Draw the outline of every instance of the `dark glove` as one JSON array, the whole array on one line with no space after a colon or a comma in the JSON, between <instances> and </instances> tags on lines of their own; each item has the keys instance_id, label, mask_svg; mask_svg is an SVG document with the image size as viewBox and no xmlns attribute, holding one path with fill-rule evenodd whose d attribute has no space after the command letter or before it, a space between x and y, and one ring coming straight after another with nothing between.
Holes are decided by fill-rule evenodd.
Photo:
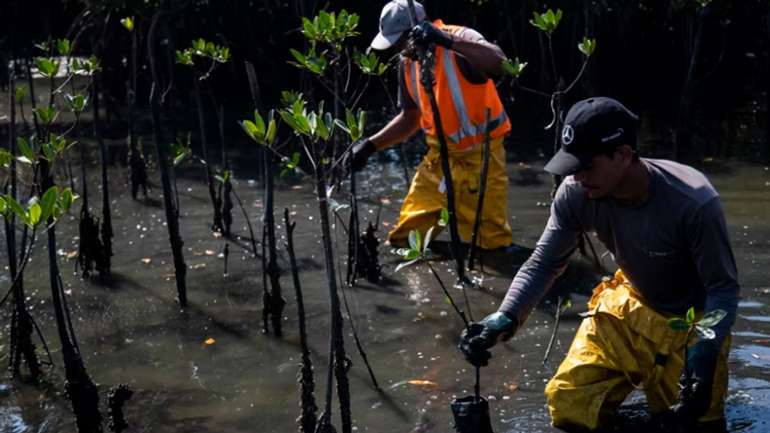
<instances>
[{"instance_id":1,"label":"dark glove","mask_svg":"<svg viewBox=\"0 0 770 433\"><path fill-rule=\"evenodd\" d=\"M678 402L670 408L672 417L683 430L690 430L696 426L699 418L707 413L712 399L712 391L715 371L719 353L719 346L712 340L702 340L688 350L687 369L682 372L679 383L680 389ZM688 369L692 377L686 376Z\"/></svg>"},{"instance_id":2,"label":"dark glove","mask_svg":"<svg viewBox=\"0 0 770 433\"><path fill-rule=\"evenodd\" d=\"M343 163L345 170L353 170L353 172L358 172L364 168L369 157L375 153L376 153L377 149L373 142L367 138L362 138L353 143L352 150L345 159Z\"/></svg>"},{"instance_id":3,"label":"dark glove","mask_svg":"<svg viewBox=\"0 0 770 433\"><path fill-rule=\"evenodd\" d=\"M454 40L452 36L434 26L433 24L427 21L423 21L414 27L411 31L412 40L417 44L425 46L431 43L442 46L451 50Z\"/></svg>"},{"instance_id":4,"label":"dark glove","mask_svg":"<svg viewBox=\"0 0 770 433\"><path fill-rule=\"evenodd\" d=\"M458 345L458 349L464 353L467 361L473 365L479 367L488 365L491 354L488 349L492 347L499 341L503 341L509 339L514 333L516 326L516 322L501 312L496 312L486 317L479 322L470 324L468 328L461 333L461 339Z\"/></svg>"}]
</instances>

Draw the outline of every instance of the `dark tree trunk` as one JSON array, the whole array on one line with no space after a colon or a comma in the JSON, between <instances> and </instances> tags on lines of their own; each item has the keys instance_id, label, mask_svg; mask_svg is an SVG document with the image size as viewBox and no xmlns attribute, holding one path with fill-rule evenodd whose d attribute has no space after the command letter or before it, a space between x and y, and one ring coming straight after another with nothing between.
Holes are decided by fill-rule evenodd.
<instances>
[{"instance_id":1,"label":"dark tree trunk","mask_svg":"<svg viewBox=\"0 0 770 433\"><path fill-rule=\"evenodd\" d=\"M183 254L183 241L179 233L179 208L178 197L172 185L169 163L167 158L160 119L160 101L159 88L161 84L156 65L154 40L153 33L163 13L161 10L155 14L148 35L148 50L153 82L150 97L150 101L157 156L161 177L165 210L170 243L174 260L176 283L180 305L183 307L187 307L186 284L186 265Z\"/></svg>"}]
</instances>

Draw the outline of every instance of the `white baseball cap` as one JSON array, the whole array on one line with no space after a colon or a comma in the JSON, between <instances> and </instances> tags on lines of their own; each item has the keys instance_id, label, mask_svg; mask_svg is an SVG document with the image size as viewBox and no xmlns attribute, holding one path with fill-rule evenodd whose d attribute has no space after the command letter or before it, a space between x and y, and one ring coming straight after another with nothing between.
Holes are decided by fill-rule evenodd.
<instances>
[{"instance_id":1,"label":"white baseball cap","mask_svg":"<svg viewBox=\"0 0 770 433\"><path fill-rule=\"evenodd\" d=\"M383 7L380 18L379 32L370 44L371 48L378 50L384 50L391 47L402 35L405 31L409 31L412 27L412 24L407 0L392 0ZM421 22L426 18L426 14L423 5L415 0L414 4L417 22Z\"/></svg>"}]
</instances>

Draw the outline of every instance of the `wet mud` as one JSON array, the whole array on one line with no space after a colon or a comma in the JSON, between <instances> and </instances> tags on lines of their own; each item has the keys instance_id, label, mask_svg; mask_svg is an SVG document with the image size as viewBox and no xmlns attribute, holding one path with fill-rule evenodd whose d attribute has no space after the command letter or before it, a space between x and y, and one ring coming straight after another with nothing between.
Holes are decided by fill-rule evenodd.
<instances>
[{"instance_id":1,"label":"wet mud","mask_svg":"<svg viewBox=\"0 0 770 433\"><path fill-rule=\"evenodd\" d=\"M263 334L261 322L263 286L259 258L252 257L246 224L239 212L234 215L231 240L215 236L210 231L211 212L205 184L193 169L182 172L179 179L181 232L187 264L188 308L181 310L175 296L174 271L158 182L149 190L150 200L131 201L128 167L111 168L113 205L114 251L111 283L96 279L81 280L76 264L78 220L70 215L57 228L60 241L59 261L74 325L89 373L97 384L105 411L109 389L123 383L135 392L122 408L129 432L296 432L300 393L296 381L301 359L296 303L289 290L283 315L283 339ZM400 260L383 241L379 247L382 278L376 285L363 278L346 295L355 325L382 390L374 389L346 322L345 340L353 365L350 372L353 424L356 432L452 432L451 400L473 394L474 370L454 348L463 326L424 264L393 272ZM770 432L770 173L766 167L731 163L731 172L708 174L722 196L740 275L742 295L729 363L731 378L727 406L727 424L732 432ZM552 432L542 390L569 346L593 284L598 280L589 260L577 259L546 301L512 340L493 349L492 363L481 372L481 393L489 403L494 432ZM534 167L510 164L509 209L517 249L482 253L470 277L480 286L467 291L474 319L496 310L515 271L527 257L540 234L548 214L549 180ZM0 379L0 432L76 432L74 420L63 392L63 368L50 305L50 290L44 272L28 271L26 283L31 311L47 337L56 364L39 387L14 383L6 373ZM317 210L311 182L283 182L276 186L275 204L278 245L283 246L285 230L280 215L286 206L297 223L294 239L303 291L311 356L316 373L316 399L324 396L329 318ZM361 227L381 213L380 240L394 226L406 187L398 163L373 164L359 178ZM235 167L235 187L258 228L263 206L260 187L242 167ZM621 411L622 431L643 431L645 416L643 397L633 394ZM562 318L551 355L544 366L542 360L552 330L555 295L571 293L572 306ZM454 281L454 263L440 255L449 235L441 233L432 264L446 281ZM9 318L4 309L0 331L0 365L7 363ZM284 287L292 283L287 253L279 251L278 262ZM337 253L344 258L347 237L339 224L335 228ZM41 270L48 265L43 247L34 256L29 270ZM229 241L229 264L225 276L223 250ZM252 154L232 158L248 162ZM332 419L339 426L337 406ZM152 168L150 180L159 177ZM6 273L0 279L8 285Z\"/></svg>"}]
</instances>

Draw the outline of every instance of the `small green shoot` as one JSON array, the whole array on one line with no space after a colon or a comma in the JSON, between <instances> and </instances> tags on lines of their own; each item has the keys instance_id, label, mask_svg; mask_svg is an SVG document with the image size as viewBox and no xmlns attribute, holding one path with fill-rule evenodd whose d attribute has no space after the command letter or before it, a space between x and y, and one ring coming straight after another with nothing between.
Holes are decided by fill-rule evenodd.
<instances>
[{"instance_id":1,"label":"small green shoot","mask_svg":"<svg viewBox=\"0 0 770 433\"><path fill-rule=\"evenodd\" d=\"M543 13L533 12L533 18L528 22L532 25L546 33L550 36L557 28L563 15L562 9L557 9L556 13L551 9L549 9Z\"/></svg>"},{"instance_id":2,"label":"small green shoot","mask_svg":"<svg viewBox=\"0 0 770 433\"><path fill-rule=\"evenodd\" d=\"M578 45L579 50L587 57L590 57L594 52L596 48L596 39L590 39L585 35L583 39Z\"/></svg>"},{"instance_id":3,"label":"small green shoot","mask_svg":"<svg viewBox=\"0 0 770 433\"><path fill-rule=\"evenodd\" d=\"M502 66L505 73L515 78L517 78L522 74L524 69L527 65L527 62L521 62L517 56L513 61L509 59L507 59L503 62Z\"/></svg>"}]
</instances>

